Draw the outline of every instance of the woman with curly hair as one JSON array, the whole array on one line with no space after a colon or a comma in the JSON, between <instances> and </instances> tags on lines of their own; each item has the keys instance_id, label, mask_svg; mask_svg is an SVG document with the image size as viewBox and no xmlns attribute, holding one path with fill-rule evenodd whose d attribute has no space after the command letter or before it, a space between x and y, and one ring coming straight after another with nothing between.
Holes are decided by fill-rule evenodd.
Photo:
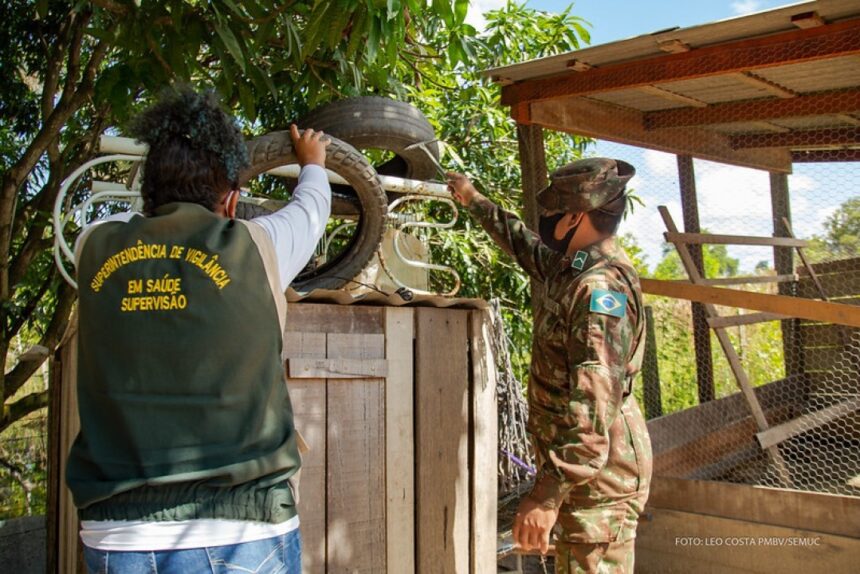
<instances>
[{"instance_id":1,"label":"woman with curly hair","mask_svg":"<svg viewBox=\"0 0 860 574\"><path fill-rule=\"evenodd\" d=\"M286 288L310 258L329 218L331 194L324 168L327 142L319 131L291 129L295 152L302 168L292 201L279 212L247 222L235 220L240 172L248 166L247 150L235 121L221 109L213 95L183 88L169 92L132 122L132 134L150 147L143 171L144 214L128 213L108 218L86 228L76 246L79 305L78 389L81 429L68 458L67 481L79 510L86 563L90 572L300 572L301 547L296 506L300 454L282 362Z\"/></svg>"}]
</instances>

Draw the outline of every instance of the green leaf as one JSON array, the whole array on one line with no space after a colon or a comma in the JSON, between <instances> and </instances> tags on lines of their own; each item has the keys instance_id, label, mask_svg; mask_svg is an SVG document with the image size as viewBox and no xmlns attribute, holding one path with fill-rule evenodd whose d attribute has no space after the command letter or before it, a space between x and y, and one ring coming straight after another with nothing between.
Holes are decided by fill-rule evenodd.
<instances>
[{"instance_id":1,"label":"green leaf","mask_svg":"<svg viewBox=\"0 0 860 574\"><path fill-rule=\"evenodd\" d=\"M246 61L238 40L229 26L227 20L217 13L216 18L215 31L232 57L235 62L239 66L243 73L246 71Z\"/></svg>"}]
</instances>

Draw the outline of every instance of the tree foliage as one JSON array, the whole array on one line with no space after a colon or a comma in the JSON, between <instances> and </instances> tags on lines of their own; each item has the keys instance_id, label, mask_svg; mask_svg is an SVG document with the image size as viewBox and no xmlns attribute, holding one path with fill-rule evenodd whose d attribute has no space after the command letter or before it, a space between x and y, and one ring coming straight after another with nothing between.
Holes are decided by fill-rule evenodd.
<instances>
[{"instance_id":1,"label":"tree foliage","mask_svg":"<svg viewBox=\"0 0 860 574\"><path fill-rule=\"evenodd\" d=\"M815 235L811 240L810 246L807 250L811 260L817 262L829 260L856 257L860 256L860 197L854 197L843 202L824 222L824 235Z\"/></svg>"},{"instance_id":2,"label":"tree foliage","mask_svg":"<svg viewBox=\"0 0 860 574\"><path fill-rule=\"evenodd\" d=\"M91 1L11 0L0 5L4 25L0 34L0 67L5 81L0 86L0 255L0 355L2 362L0 431L48 401L44 390L21 396L19 392L44 359L9 363L8 350L14 339L54 350L66 328L75 296L73 290L61 282L51 260L52 232L49 215L62 180L94 154L99 136L110 126L121 128L132 113L168 84L180 82L215 88L250 133L281 129L312 106L335 97L373 92L387 94L406 92L403 80L412 69L409 62L429 50L424 39L431 32L441 66L455 66L472 56L473 31L465 22L467 0L411 0L319 2L215 0L211 2L104 0Z\"/></svg>"}]
</instances>

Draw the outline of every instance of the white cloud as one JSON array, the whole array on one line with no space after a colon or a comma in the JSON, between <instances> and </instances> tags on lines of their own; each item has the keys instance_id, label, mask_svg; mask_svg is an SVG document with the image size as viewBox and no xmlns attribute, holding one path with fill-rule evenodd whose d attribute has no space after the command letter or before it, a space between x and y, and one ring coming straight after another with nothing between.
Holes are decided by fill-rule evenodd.
<instances>
[{"instance_id":1,"label":"white cloud","mask_svg":"<svg viewBox=\"0 0 860 574\"><path fill-rule=\"evenodd\" d=\"M761 4L760 0L736 0L731 3L731 8L736 15L744 15L756 12L761 9Z\"/></svg>"},{"instance_id":2,"label":"white cloud","mask_svg":"<svg viewBox=\"0 0 860 574\"><path fill-rule=\"evenodd\" d=\"M488 11L500 9L506 5L507 0L471 0L465 21L475 27L479 32L483 31L486 25L486 20L483 15Z\"/></svg>"}]
</instances>

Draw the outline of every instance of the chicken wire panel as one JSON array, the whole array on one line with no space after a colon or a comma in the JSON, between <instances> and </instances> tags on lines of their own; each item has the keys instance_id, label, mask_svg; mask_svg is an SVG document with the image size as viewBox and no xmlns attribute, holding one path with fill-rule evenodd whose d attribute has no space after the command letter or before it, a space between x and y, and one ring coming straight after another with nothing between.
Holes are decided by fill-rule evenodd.
<instances>
[{"instance_id":1,"label":"chicken wire panel","mask_svg":"<svg viewBox=\"0 0 860 574\"><path fill-rule=\"evenodd\" d=\"M755 391L769 428L784 429L783 440L766 451L755 436L759 431L725 353L713 329L693 319L693 305L688 301L646 294L644 303L651 308L654 349L646 354L643 374L636 383L636 394L648 418L665 415L650 424L655 445L655 472L661 475L785 487L855 496L860 494L860 337L857 329L796 319L729 326L723 329ZM831 162L823 163L797 163L784 181L788 190L788 211L794 234L810 243L804 251L822 285L822 294L794 249L739 245L702 245L704 277L729 282L741 277L749 283L718 285L734 289L846 303L860 305L860 255L857 248L860 231L860 162ZM665 205L679 229L685 231L678 158L673 154L598 140L589 153L622 159L638 168L628 187L645 205L635 204L620 228L621 241L643 276L665 280L689 279L675 247L663 240L666 227L656 207ZM774 216L773 176L764 171L696 159L692 162L699 230L703 233L769 237L786 233ZM745 315L753 311L717 306L717 314L726 317ZM713 400L701 402L700 385L712 385ZM771 281L777 275L789 276L781 283Z\"/></svg>"}]
</instances>

